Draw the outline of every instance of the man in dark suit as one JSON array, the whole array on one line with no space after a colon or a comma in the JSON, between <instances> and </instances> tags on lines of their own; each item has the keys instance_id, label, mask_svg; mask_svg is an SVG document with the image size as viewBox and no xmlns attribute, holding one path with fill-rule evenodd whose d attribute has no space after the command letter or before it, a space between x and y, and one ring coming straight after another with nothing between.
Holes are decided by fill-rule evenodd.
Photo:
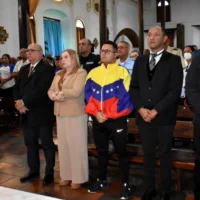
<instances>
[{"instance_id":1,"label":"man in dark suit","mask_svg":"<svg viewBox=\"0 0 200 200\"><path fill-rule=\"evenodd\" d=\"M38 139L41 140L44 151L46 162L45 176L42 184L48 184L54 181L55 150L55 147L53 142L52 129L54 120L53 111L53 105L52 101L48 98L47 93L52 81L54 75L52 67L43 61L42 60L43 51L41 46L37 44L29 44L27 51L27 57L30 62L30 64L23 66L20 70L14 89L14 98L16 103L15 106L18 111L22 114L22 119L24 138L25 144L27 148L27 156L29 171L25 176L20 179L21 182L25 182L33 179L34 178L39 177L40 172L39 149Z\"/></svg>"},{"instance_id":2,"label":"man in dark suit","mask_svg":"<svg viewBox=\"0 0 200 200\"><path fill-rule=\"evenodd\" d=\"M171 170L172 168L172 156L171 152L173 132L176 121L176 116L179 98L180 97L183 75L180 57L170 54L164 50L164 44L166 41L167 37L161 27L154 26L148 31L148 43L151 53L137 58L134 67L130 88L132 101L137 113L136 117L139 128L144 156L144 182L146 190L142 197L142 200L151 200L156 196L155 183L155 160L156 148L158 145L158 151L160 158L160 200L166 200L170 199Z\"/></svg>"},{"instance_id":3,"label":"man in dark suit","mask_svg":"<svg viewBox=\"0 0 200 200\"><path fill-rule=\"evenodd\" d=\"M200 198L200 77L200 56L198 56L193 59L190 67L186 77L186 95L188 99L194 110L194 121L193 119L194 127L194 140L195 158L195 165L194 174L195 188L194 190L195 200L199 200Z\"/></svg>"}]
</instances>

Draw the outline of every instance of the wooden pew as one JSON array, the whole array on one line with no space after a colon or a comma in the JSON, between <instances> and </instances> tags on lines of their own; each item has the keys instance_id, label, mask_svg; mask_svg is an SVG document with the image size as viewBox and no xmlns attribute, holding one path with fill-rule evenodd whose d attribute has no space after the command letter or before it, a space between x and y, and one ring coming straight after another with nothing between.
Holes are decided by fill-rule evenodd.
<instances>
[{"instance_id":1,"label":"wooden pew","mask_svg":"<svg viewBox=\"0 0 200 200\"><path fill-rule=\"evenodd\" d=\"M177 179L177 186L179 193L181 190L181 170L194 170L194 151L192 150L177 149L173 148L172 151L173 163L173 167L176 171ZM179 119L176 123L175 127L174 134L173 134L175 138L186 139L192 139L193 137L193 129L194 129L192 121L179 121ZM141 145L135 144L129 144L127 145L129 156L129 162L134 163L143 164L143 153ZM139 134L135 118L129 118L128 121L128 134L132 134L136 136L137 137L139 137ZM94 144L88 144L88 150L89 156L99 157L98 156L98 155ZM112 152L109 152L109 159L114 160L118 160L118 158L116 154ZM157 156L156 165L160 167L160 162L158 157ZM92 123L90 120L89 125L89 129L91 132L92 128ZM182 111L183 107L179 110ZM190 115L185 115L188 116L192 116Z\"/></svg>"},{"instance_id":2,"label":"wooden pew","mask_svg":"<svg viewBox=\"0 0 200 200\"><path fill-rule=\"evenodd\" d=\"M191 139L193 139L193 134L194 126L192 122L193 121L176 121L175 129L173 135L174 138ZM135 118L129 118L128 121L128 134L140 135L139 134L138 129L137 127Z\"/></svg>"},{"instance_id":3,"label":"wooden pew","mask_svg":"<svg viewBox=\"0 0 200 200\"><path fill-rule=\"evenodd\" d=\"M194 157L193 152L187 152L181 151L177 150L179 151L173 151L172 154L173 160L172 165L173 167L176 171L177 183L177 191L180 192L181 190L181 170L194 170ZM142 151L141 146L132 146L128 147L129 158L129 162L133 163L142 164L143 164L144 160L143 161L143 156L139 154L136 153ZM88 144L88 152L89 156L96 157L98 157L98 154L95 148L95 145L93 144ZM109 152L109 159L117 161L118 159L117 155L115 153L111 152ZM157 157L156 164L158 166L160 166L160 162L158 158ZM136 148L136 151L134 151L134 148ZM185 160L185 158L188 158L188 160Z\"/></svg>"},{"instance_id":4,"label":"wooden pew","mask_svg":"<svg viewBox=\"0 0 200 200\"><path fill-rule=\"evenodd\" d=\"M193 109L189 106L178 106L177 117L178 120L187 121L192 121L193 117Z\"/></svg>"},{"instance_id":5,"label":"wooden pew","mask_svg":"<svg viewBox=\"0 0 200 200\"><path fill-rule=\"evenodd\" d=\"M19 116L19 115L15 108L14 100L12 98L0 97L0 124L3 128L7 130L8 128L14 126L12 125L16 125L16 123L19 119L18 120Z\"/></svg>"}]
</instances>

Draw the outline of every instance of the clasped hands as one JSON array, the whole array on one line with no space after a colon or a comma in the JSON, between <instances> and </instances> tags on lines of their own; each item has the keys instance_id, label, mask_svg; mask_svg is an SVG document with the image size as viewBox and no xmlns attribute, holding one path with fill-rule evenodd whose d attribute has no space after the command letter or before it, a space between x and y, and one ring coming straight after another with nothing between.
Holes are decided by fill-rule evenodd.
<instances>
[{"instance_id":1,"label":"clasped hands","mask_svg":"<svg viewBox=\"0 0 200 200\"><path fill-rule=\"evenodd\" d=\"M100 123L104 123L107 119L105 115L102 111L98 111L100 112L97 112L96 117L97 121Z\"/></svg>"},{"instance_id":2,"label":"clasped hands","mask_svg":"<svg viewBox=\"0 0 200 200\"><path fill-rule=\"evenodd\" d=\"M28 109L24 104L23 100L16 100L15 103L15 107L21 114L25 114L26 112L27 110L28 112Z\"/></svg>"},{"instance_id":3,"label":"clasped hands","mask_svg":"<svg viewBox=\"0 0 200 200\"><path fill-rule=\"evenodd\" d=\"M155 118L158 113L155 109L150 110L145 108L140 108L139 111L138 111L145 122L150 122Z\"/></svg>"},{"instance_id":4,"label":"clasped hands","mask_svg":"<svg viewBox=\"0 0 200 200\"><path fill-rule=\"evenodd\" d=\"M59 92L53 92L51 96L50 94L50 99L54 101L58 101L63 102L65 100L64 93L61 91L57 91Z\"/></svg>"}]
</instances>

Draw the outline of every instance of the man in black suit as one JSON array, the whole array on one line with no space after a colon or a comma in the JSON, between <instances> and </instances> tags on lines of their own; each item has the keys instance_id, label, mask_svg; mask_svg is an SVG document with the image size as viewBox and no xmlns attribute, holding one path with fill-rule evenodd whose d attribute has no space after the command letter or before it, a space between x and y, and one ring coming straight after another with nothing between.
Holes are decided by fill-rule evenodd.
<instances>
[{"instance_id":1,"label":"man in black suit","mask_svg":"<svg viewBox=\"0 0 200 200\"><path fill-rule=\"evenodd\" d=\"M200 56L198 56L193 59L190 67L187 74L186 79L186 95L188 99L194 110L194 121L193 119L194 127L194 139L195 159L195 165L194 174L195 188L194 190L195 200L199 200L200 198Z\"/></svg>"},{"instance_id":2,"label":"man in black suit","mask_svg":"<svg viewBox=\"0 0 200 200\"><path fill-rule=\"evenodd\" d=\"M166 200L170 199L171 170L172 168L172 156L171 151L174 126L176 122L176 118L178 103L181 91L183 75L180 57L170 54L164 50L164 44L167 39L167 37L161 27L155 26L150 29L148 33L148 43L151 53L137 58L134 67L130 88L132 101L137 113L136 117L139 128L144 156L144 176L145 192L142 197L142 200L152 200L156 196L155 183L155 160L156 148L158 145L158 151L160 158L160 200Z\"/></svg>"},{"instance_id":3,"label":"man in black suit","mask_svg":"<svg viewBox=\"0 0 200 200\"><path fill-rule=\"evenodd\" d=\"M52 81L54 75L52 67L43 61L42 60L43 51L41 46L37 44L29 44L27 51L27 57L30 62L30 64L23 66L20 70L14 89L14 98L16 103L15 106L18 111L22 114L22 119L24 138L25 144L27 148L27 159L29 168L29 172L25 176L20 179L21 182L25 182L33 179L34 178L39 177L40 172L39 149L38 139L41 140L44 151L46 162L45 176L42 184L48 184L54 181L55 150L55 147L53 141L52 131L54 119L53 112L53 105L52 101L48 98L47 93Z\"/></svg>"}]
</instances>

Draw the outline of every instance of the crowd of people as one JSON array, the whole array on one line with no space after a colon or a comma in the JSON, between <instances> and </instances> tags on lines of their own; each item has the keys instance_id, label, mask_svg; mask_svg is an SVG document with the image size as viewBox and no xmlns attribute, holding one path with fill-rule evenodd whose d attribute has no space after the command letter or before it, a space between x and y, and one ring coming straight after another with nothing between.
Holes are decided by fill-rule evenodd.
<instances>
[{"instance_id":1,"label":"crowd of people","mask_svg":"<svg viewBox=\"0 0 200 200\"><path fill-rule=\"evenodd\" d=\"M94 142L98 153L98 174L95 183L88 189L88 193L96 193L108 187L107 178L108 152L109 139L113 141L114 148L119 158L119 166L121 173L121 188L120 199L127 199L131 194L131 188L129 184L129 167L127 149L127 118L134 111L140 134L144 156L144 179L145 191L141 200L152 200L159 191L160 200L170 200L170 195L172 160L172 140L178 105L186 102L194 107L195 117L194 123L195 127L194 141L197 154L195 162L195 199L200 199L200 130L200 85L198 76L200 72L200 58L193 53L199 54L192 44L184 47L182 55L178 55L179 48L169 48L167 35L161 27L155 26L148 31L148 43L149 49L145 49L142 55L137 49L130 51L130 44L125 41L120 41L117 46L113 41L108 41L103 44L99 55L92 54L92 44L90 40L85 38L79 41L79 55L73 49L66 49L60 55L53 58L49 56L44 57L42 47L38 44L31 44L26 48L20 49L20 59L14 66L11 62L11 57L7 54L2 55L0 62L0 96L14 98L16 108L21 115L21 120L25 144L27 148L27 160L29 172L19 180L23 182L29 181L40 176L39 146L38 139L42 141L46 163L45 176L43 180L44 185L54 182L55 147L53 142L52 129L56 119L60 174L60 185L71 185L71 189L77 189L89 179L89 174L87 140L87 125L88 115L92 117ZM155 186L155 156L157 150L160 157L160 184L158 192ZM184 57L185 69L181 61Z\"/></svg>"}]
</instances>

